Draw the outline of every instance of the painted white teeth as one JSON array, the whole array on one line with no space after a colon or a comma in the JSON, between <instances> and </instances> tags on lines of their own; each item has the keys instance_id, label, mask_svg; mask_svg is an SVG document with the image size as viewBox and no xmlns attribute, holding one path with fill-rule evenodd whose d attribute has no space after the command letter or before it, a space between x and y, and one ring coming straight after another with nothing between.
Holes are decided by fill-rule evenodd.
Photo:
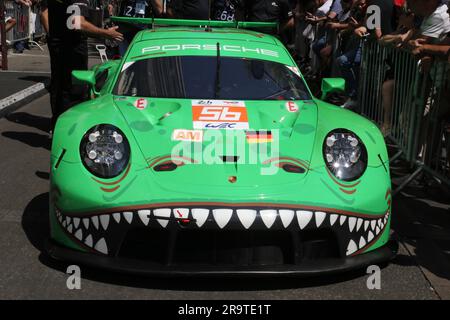
<instances>
[{"instance_id":1,"label":"painted white teeth","mask_svg":"<svg viewBox=\"0 0 450 320\"><path fill-rule=\"evenodd\" d=\"M381 229L382 220L381 217L379 220L378 218L378 225Z\"/></svg>"},{"instance_id":2,"label":"painted white teeth","mask_svg":"<svg viewBox=\"0 0 450 320\"><path fill-rule=\"evenodd\" d=\"M376 225L376 220L373 220L370 222L371 228L374 232Z\"/></svg>"},{"instance_id":3,"label":"painted white teeth","mask_svg":"<svg viewBox=\"0 0 450 320\"><path fill-rule=\"evenodd\" d=\"M99 229L99 221L98 216L95 216L91 217L91 220L93 224L96 229Z\"/></svg>"},{"instance_id":4,"label":"painted white teeth","mask_svg":"<svg viewBox=\"0 0 450 320\"><path fill-rule=\"evenodd\" d=\"M71 222L71 218L70 217L66 217L66 219L65 220L67 225L69 225Z\"/></svg>"},{"instance_id":5,"label":"painted white teeth","mask_svg":"<svg viewBox=\"0 0 450 320\"><path fill-rule=\"evenodd\" d=\"M331 214L330 217L330 224L332 227L338 218L338 215L336 214Z\"/></svg>"},{"instance_id":6,"label":"painted white teeth","mask_svg":"<svg viewBox=\"0 0 450 320\"><path fill-rule=\"evenodd\" d=\"M150 210L139 210L138 213L139 216L144 225L147 226L149 222L150 218Z\"/></svg>"},{"instance_id":7,"label":"painted white teeth","mask_svg":"<svg viewBox=\"0 0 450 320\"><path fill-rule=\"evenodd\" d=\"M65 219L62 223L62 226L65 228L67 224L66 220Z\"/></svg>"},{"instance_id":8,"label":"painted white teeth","mask_svg":"<svg viewBox=\"0 0 450 320\"><path fill-rule=\"evenodd\" d=\"M367 231L368 227L370 223L370 222L371 221L368 220L364 221L364 231Z\"/></svg>"},{"instance_id":9,"label":"painted white teeth","mask_svg":"<svg viewBox=\"0 0 450 320\"><path fill-rule=\"evenodd\" d=\"M360 229L363 223L363 219L359 218L358 218L357 222L356 231L358 232Z\"/></svg>"},{"instance_id":10,"label":"painted white teeth","mask_svg":"<svg viewBox=\"0 0 450 320\"><path fill-rule=\"evenodd\" d=\"M108 251L106 242L104 238L101 238L95 245L94 249L104 254L108 254Z\"/></svg>"},{"instance_id":11,"label":"painted white teeth","mask_svg":"<svg viewBox=\"0 0 450 320\"><path fill-rule=\"evenodd\" d=\"M375 231L377 235L380 233L380 229L377 225L376 230L377 231Z\"/></svg>"},{"instance_id":12,"label":"painted white teeth","mask_svg":"<svg viewBox=\"0 0 450 320\"><path fill-rule=\"evenodd\" d=\"M110 216L105 214L106 215L101 215L100 217L100 221L102 226L104 230L107 230L109 224Z\"/></svg>"},{"instance_id":13,"label":"painted white teeth","mask_svg":"<svg viewBox=\"0 0 450 320\"><path fill-rule=\"evenodd\" d=\"M80 229L78 229L74 235L78 240L82 241L82 230Z\"/></svg>"},{"instance_id":14,"label":"painted white teeth","mask_svg":"<svg viewBox=\"0 0 450 320\"><path fill-rule=\"evenodd\" d=\"M67 231L70 233L72 233L73 229L73 225L72 224L68 226Z\"/></svg>"},{"instance_id":15,"label":"painted white teeth","mask_svg":"<svg viewBox=\"0 0 450 320\"><path fill-rule=\"evenodd\" d=\"M233 211L230 209L214 209L213 211L213 215L216 222L221 229L226 226L231 218L232 214Z\"/></svg>"},{"instance_id":16,"label":"painted white teeth","mask_svg":"<svg viewBox=\"0 0 450 320\"><path fill-rule=\"evenodd\" d=\"M159 217L170 218L171 210L172 209L165 208L163 209L155 209L153 212L155 217ZM169 221L168 219L157 219L161 226L165 228L168 225Z\"/></svg>"},{"instance_id":17,"label":"painted white teeth","mask_svg":"<svg viewBox=\"0 0 450 320\"><path fill-rule=\"evenodd\" d=\"M300 210L296 212L297 216L298 223L300 227L300 229L304 229L308 224L310 221L312 217L312 213L313 212L309 211Z\"/></svg>"},{"instance_id":18,"label":"painted white teeth","mask_svg":"<svg viewBox=\"0 0 450 320\"><path fill-rule=\"evenodd\" d=\"M342 226L344 223L347 217L348 216L342 215L340 218L340 225Z\"/></svg>"},{"instance_id":19,"label":"painted white teeth","mask_svg":"<svg viewBox=\"0 0 450 320\"><path fill-rule=\"evenodd\" d=\"M266 227L270 229L274 223L276 219L277 215L277 211L275 210L261 210L260 213L261 218Z\"/></svg>"},{"instance_id":20,"label":"painted white teeth","mask_svg":"<svg viewBox=\"0 0 450 320\"><path fill-rule=\"evenodd\" d=\"M247 229L252 225L256 218L256 210L243 209L239 209L238 211L237 209L237 215L238 217L245 229Z\"/></svg>"},{"instance_id":21,"label":"painted white teeth","mask_svg":"<svg viewBox=\"0 0 450 320\"><path fill-rule=\"evenodd\" d=\"M315 216L316 224L317 227L321 227L320 226L324 220L326 216L326 214L327 213L323 212L317 211L319 212L315 212Z\"/></svg>"},{"instance_id":22,"label":"painted white teeth","mask_svg":"<svg viewBox=\"0 0 450 320\"><path fill-rule=\"evenodd\" d=\"M195 219L198 227L202 227L203 225L206 221L209 215L209 210L207 209L196 208L191 210L192 212L193 219Z\"/></svg>"},{"instance_id":23,"label":"painted white teeth","mask_svg":"<svg viewBox=\"0 0 450 320\"><path fill-rule=\"evenodd\" d=\"M350 232L352 232L356 224L357 219L354 217L349 217L349 228Z\"/></svg>"},{"instance_id":24,"label":"painted white teeth","mask_svg":"<svg viewBox=\"0 0 450 320\"><path fill-rule=\"evenodd\" d=\"M91 235L88 235L85 240L84 242L87 246L92 247L93 245L93 240Z\"/></svg>"},{"instance_id":25,"label":"painted white teeth","mask_svg":"<svg viewBox=\"0 0 450 320\"><path fill-rule=\"evenodd\" d=\"M89 228L89 223L90 219L88 218L83 218L83 220L82 220L86 230L87 229Z\"/></svg>"},{"instance_id":26,"label":"painted white teeth","mask_svg":"<svg viewBox=\"0 0 450 320\"><path fill-rule=\"evenodd\" d=\"M189 218L189 209L187 208L177 208L173 210L174 215L176 218L187 219Z\"/></svg>"},{"instance_id":27,"label":"painted white teeth","mask_svg":"<svg viewBox=\"0 0 450 320\"><path fill-rule=\"evenodd\" d=\"M80 218L73 218L74 227L77 229L79 225L80 221Z\"/></svg>"},{"instance_id":28,"label":"painted white teeth","mask_svg":"<svg viewBox=\"0 0 450 320\"><path fill-rule=\"evenodd\" d=\"M351 239L348 245L346 254L349 255L350 255L357 251L357 247L356 243L352 240Z\"/></svg>"},{"instance_id":29,"label":"painted white teeth","mask_svg":"<svg viewBox=\"0 0 450 320\"><path fill-rule=\"evenodd\" d=\"M359 243L359 249L363 248L366 244L366 239L365 241L364 237L361 236Z\"/></svg>"},{"instance_id":30,"label":"painted white teeth","mask_svg":"<svg viewBox=\"0 0 450 320\"><path fill-rule=\"evenodd\" d=\"M368 240L367 238L368 242L371 242L373 240L374 236L372 232L370 230L368 233Z\"/></svg>"},{"instance_id":31,"label":"painted white teeth","mask_svg":"<svg viewBox=\"0 0 450 320\"><path fill-rule=\"evenodd\" d=\"M114 219L117 223L120 223L121 215L120 213L115 213L112 215Z\"/></svg>"},{"instance_id":32,"label":"painted white teeth","mask_svg":"<svg viewBox=\"0 0 450 320\"><path fill-rule=\"evenodd\" d=\"M60 216L59 215L58 219L61 224L62 221L62 217Z\"/></svg>"},{"instance_id":33,"label":"painted white teeth","mask_svg":"<svg viewBox=\"0 0 450 320\"><path fill-rule=\"evenodd\" d=\"M293 219L295 214L293 210L279 210L279 214L284 228L286 228L289 226Z\"/></svg>"},{"instance_id":34,"label":"painted white teeth","mask_svg":"<svg viewBox=\"0 0 450 320\"><path fill-rule=\"evenodd\" d=\"M123 215L126 221L130 224L132 223L133 217L133 213L131 212L124 212Z\"/></svg>"}]
</instances>

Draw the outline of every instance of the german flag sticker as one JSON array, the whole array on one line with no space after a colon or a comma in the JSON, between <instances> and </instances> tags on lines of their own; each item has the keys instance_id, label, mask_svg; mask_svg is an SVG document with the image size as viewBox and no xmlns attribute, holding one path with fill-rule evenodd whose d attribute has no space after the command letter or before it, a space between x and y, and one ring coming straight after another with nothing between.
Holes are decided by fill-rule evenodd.
<instances>
[{"instance_id":1,"label":"german flag sticker","mask_svg":"<svg viewBox=\"0 0 450 320\"><path fill-rule=\"evenodd\" d=\"M272 135L271 131L247 131L246 134L247 142L251 144L254 143L269 143L273 141Z\"/></svg>"}]
</instances>

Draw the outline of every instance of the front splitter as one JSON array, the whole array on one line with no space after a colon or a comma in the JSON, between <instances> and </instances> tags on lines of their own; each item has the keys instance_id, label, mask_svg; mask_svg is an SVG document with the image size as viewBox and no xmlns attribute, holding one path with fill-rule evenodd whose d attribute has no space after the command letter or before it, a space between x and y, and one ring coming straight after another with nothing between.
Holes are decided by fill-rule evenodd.
<instances>
[{"instance_id":1,"label":"front splitter","mask_svg":"<svg viewBox=\"0 0 450 320\"><path fill-rule=\"evenodd\" d=\"M198 266L167 266L139 260L109 257L98 254L86 253L70 249L60 245L49 239L46 245L46 251L52 258L91 267L117 272L149 276L228 276L233 277L246 276L259 276L263 277L270 276L286 276L305 277L346 272L363 268L371 265L383 263L391 260L396 256L398 249L398 244L395 240L391 240L385 245L375 250L366 253L339 259L325 259L313 262L306 262L296 265L258 266Z\"/></svg>"}]
</instances>

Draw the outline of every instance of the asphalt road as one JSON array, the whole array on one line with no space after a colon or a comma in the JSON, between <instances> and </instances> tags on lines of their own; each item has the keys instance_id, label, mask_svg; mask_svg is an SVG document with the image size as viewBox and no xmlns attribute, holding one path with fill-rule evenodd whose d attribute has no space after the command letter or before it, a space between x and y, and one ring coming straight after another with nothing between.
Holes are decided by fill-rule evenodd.
<instances>
[{"instance_id":1,"label":"asphalt road","mask_svg":"<svg viewBox=\"0 0 450 320\"><path fill-rule=\"evenodd\" d=\"M42 251L44 242L48 234L48 220L49 156L50 142L47 136L49 121L49 97L45 95L4 118L0 119L0 268L0 299L207 299L438 299L442 296L434 290L426 271L417 264L418 259L415 255L414 242L408 241L400 245L399 255L392 263L382 269L380 290L369 290L366 285L367 277L364 270L337 276L332 276L309 279L180 279L142 278L125 275L109 273L99 270L82 268L81 290L68 290L66 286L67 276L66 272L67 264L51 261ZM394 201L394 212L401 209L405 214L412 210L407 201ZM400 225L395 219L403 215L393 214L393 226Z\"/></svg>"}]
</instances>

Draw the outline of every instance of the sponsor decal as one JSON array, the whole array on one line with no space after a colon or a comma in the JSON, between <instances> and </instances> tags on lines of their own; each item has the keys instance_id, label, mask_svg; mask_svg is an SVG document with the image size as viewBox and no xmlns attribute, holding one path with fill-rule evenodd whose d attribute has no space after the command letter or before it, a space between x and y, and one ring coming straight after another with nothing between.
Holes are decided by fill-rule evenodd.
<instances>
[{"instance_id":1,"label":"sponsor decal","mask_svg":"<svg viewBox=\"0 0 450 320\"><path fill-rule=\"evenodd\" d=\"M247 141L249 144L258 143L268 143L273 141L272 135L271 131L247 131L246 134Z\"/></svg>"},{"instance_id":2,"label":"sponsor decal","mask_svg":"<svg viewBox=\"0 0 450 320\"><path fill-rule=\"evenodd\" d=\"M179 129L175 129L173 132L172 136L172 140L177 141L183 141L198 142L202 142L203 138L203 131L199 130L191 130Z\"/></svg>"},{"instance_id":3,"label":"sponsor decal","mask_svg":"<svg viewBox=\"0 0 450 320\"><path fill-rule=\"evenodd\" d=\"M157 52L180 51L187 50L212 51L217 51L217 44L202 44L204 45L196 44L172 44L168 45L157 45L146 47L142 49L142 54ZM258 55L262 55L274 57L279 57L278 52L271 50L260 48L251 48L243 46L235 45L220 45L220 51L223 52L248 53L253 53Z\"/></svg>"},{"instance_id":4,"label":"sponsor decal","mask_svg":"<svg viewBox=\"0 0 450 320\"><path fill-rule=\"evenodd\" d=\"M147 100L143 98L140 98L136 100L134 104L137 109L142 110L146 108L148 103L147 104Z\"/></svg>"},{"instance_id":5,"label":"sponsor decal","mask_svg":"<svg viewBox=\"0 0 450 320\"><path fill-rule=\"evenodd\" d=\"M245 104L243 101L206 100L205 100L192 100L193 125L194 129L223 129L234 130L249 129L247 112Z\"/></svg>"},{"instance_id":6,"label":"sponsor decal","mask_svg":"<svg viewBox=\"0 0 450 320\"><path fill-rule=\"evenodd\" d=\"M294 113L299 111L299 107L298 106L295 102L291 101L287 101L285 105L287 110Z\"/></svg>"}]
</instances>

